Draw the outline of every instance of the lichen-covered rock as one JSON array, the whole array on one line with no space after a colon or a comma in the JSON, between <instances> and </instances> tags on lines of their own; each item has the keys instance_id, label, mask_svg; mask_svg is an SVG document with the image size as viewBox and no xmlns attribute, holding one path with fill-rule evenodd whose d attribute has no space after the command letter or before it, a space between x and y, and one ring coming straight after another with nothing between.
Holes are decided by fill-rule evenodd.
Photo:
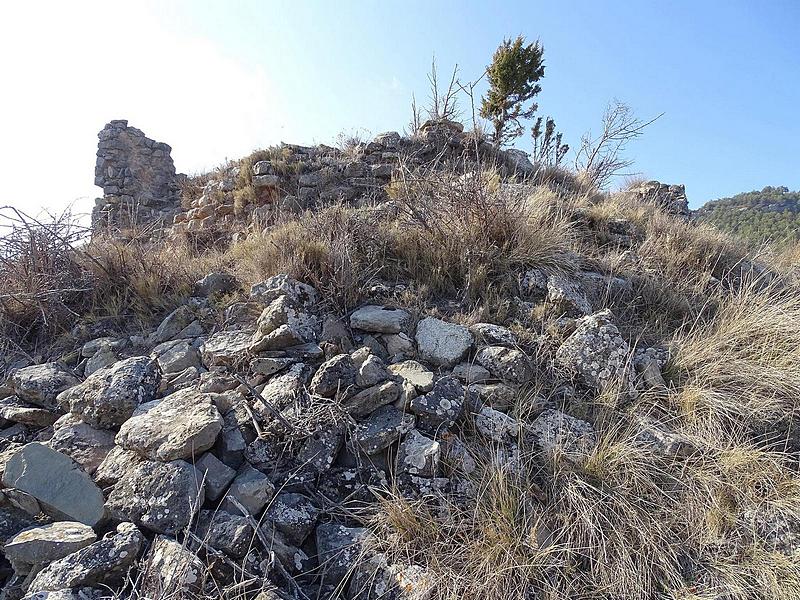
<instances>
[{"instance_id":1,"label":"lichen-covered rock","mask_svg":"<svg viewBox=\"0 0 800 600\"><path fill-rule=\"evenodd\" d=\"M60 405L74 414L79 415L83 421L94 427L102 429L110 429L118 427L128 419L139 404L152 400L159 384L160 374L156 363L148 357L141 356L122 360L91 375L82 383L59 394L58 401Z\"/></svg>"},{"instance_id":2,"label":"lichen-covered rock","mask_svg":"<svg viewBox=\"0 0 800 600\"><path fill-rule=\"evenodd\" d=\"M92 475L115 446L113 432L95 428L81 421L76 415L69 414L63 416L54 424L52 437L48 440L47 445L53 449L65 454L77 462L86 473Z\"/></svg>"},{"instance_id":3,"label":"lichen-covered rock","mask_svg":"<svg viewBox=\"0 0 800 600\"><path fill-rule=\"evenodd\" d=\"M428 317L419 322L416 332L416 338L418 351L421 358L437 366L450 367L458 363L473 345L473 337L467 328L461 325L451 323L432 317Z\"/></svg>"},{"instance_id":4,"label":"lichen-covered rock","mask_svg":"<svg viewBox=\"0 0 800 600\"><path fill-rule=\"evenodd\" d=\"M360 308L353 312L350 318L350 323L352 328L370 332L393 334L397 334L404 330L410 320L409 313L401 309L375 305L368 305Z\"/></svg>"},{"instance_id":5,"label":"lichen-covered rock","mask_svg":"<svg viewBox=\"0 0 800 600\"><path fill-rule=\"evenodd\" d=\"M239 330L219 331L210 336L200 348L203 363L206 367L219 366L233 366L244 361L248 355L252 334L248 332Z\"/></svg>"},{"instance_id":6,"label":"lichen-covered rock","mask_svg":"<svg viewBox=\"0 0 800 600\"><path fill-rule=\"evenodd\" d=\"M161 535L156 537L151 548L148 567L143 574L143 586L157 598L172 597L184 597L196 593L201 589L205 573L205 568L203 564L195 554L176 541Z\"/></svg>"},{"instance_id":7,"label":"lichen-covered rock","mask_svg":"<svg viewBox=\"0 0 800 600\"><path fill-rule=\"evenodd\" d=\"M548 276L547 285L547 299L549 303L553 304L558 312L571 316L582 316L590 314L593 311L591 305L585 294L579 284L563 275L557 274Z\"/></svg>"},{"instance_id":8,"label":"lichen-covered rock","mask_svg":"<svg viewBox=\"0 0 800 600\"><path fill-rule=\"evenodd\" d=\"M113 535L93 543L65 557L53 562L38 573L31 583L28 592L35 593L87 586L107 586L116 587L122 583L129 569L136 560L144 540L140 531L130 523L121 523Z\"/></svg>"},{"instance_id":9,"label":"lichen-covered rock","mask_svg":"<svg viewBox=\"0 0 800 600\"><path fill-rule=\"evenodd\" d=\"M388 367L391 373L400 377L414 386L418 392L424 393L429 391L433 388L434 376L433 372L420 363L414 360L408 360L393 364Z\"/></svg>"},{"instance_id":10,"label":"lichen-covered rock","mask_svg":"<svg viewBox=\"0 0 800 600\"><path fill-rule=\"evenodd\" d=\"M355 443L359 449L369 455L379 452L387 448L409 430L413 428L415 420L413 415L403 413L392 405L379 408L369 415L365 421L357 425L354 437Z\"/></svg>"},{"instance_id":11,"label":"lichen-covered rock","mask_svg":"<svg viewBox=\"0 0 800 600\"><path fill-rule=\"evenodd\" d=\"M607 309L578 320L576 329L556 351L556 360L560 365L575 375L586 385L599 391L605 390L614 385L620 385L622 390L634 395L629 359L630 348L612 321L613 314Z\"/></svg>"},{"instance_id":12,"label":"lichen-covered rock","mask_svg":"<svg viewBox=\"0 0 800 600\"><path fill-rule=\"evenodd\" d=\"M14 453L6 463L2 481L4 486L16 488L29 494L38 500L42 507L57 516L64 515L71 519L93 527L105 517L102 492L87 474L69 457L42 444L34 442L26 445Z\"/></svg>"},{"instance_id":13,"label":"lichen-covered rock","mask_svg":"<svg viewBox=\"0 0 800 600\"><path fill-rule=\"evenodd\" d=\"M250 351L254 353L270 350L277 350L306 343L316 341L316 332L319 326L317 317L306 312L288 296L281 295L270 303L260 315L256 325L256 330L251 340Z\"/></svg>"},{"instance_id":14,"label":"lichen-covered rock","mask_svg":"<svg viewBox=\"0 0 800 600\"><path fill-rule=\"evenodd\" d=\"M253 529L248 518L241 515L234 515L224 511L203 510L199 514L195 532L197 536L210 546L235 558L242 558L252 546L254 538Z\"/></svg>"},{"instance_id":15,"label":"lichen-covered rock","mask_svg":"<svg viewBox=\"0 0 800 600\"><path fill-rule=\"evenodd\" d=\"M153 532L174 535L184 530L189 523L193 508L203 504L205 497L201 477L193 465L181 460L166 462L145 460L131 466L119 480L107 500L106 507L114 519L131 521Z\"/></svg>"},{"instance_id":16,"label":"lichen-covered rock","mask_svg":"<svg viewBox=\"0 0 800 600\"><path fill-rule=\"evenodd\" d=\"M431 391L424 395L414 398L410 404L411 411L417 415L419 429L429 432L445 431L452 427L462 413L465 401L466 391L460 382L455 377L449 376L438 380Z\"/></svg>"},{"instance_id":17,"label":"lichen-covered rock","mask_svg":"<svg viewBox=\"0 0 800 600\"><path fill-rule=\"evenodd\" d=\"M489 346L481 349L476 356L476 361L485 368L497 378L519 384L528 382L533 374L531 362L527 355L520 350L501 346Z\"/></svg>"},{"instance_id":18,"label":"lichen-covered rock","mask_svg":"<svg viewBox=\"0 0 800 600\"><path fill-rule=\"evenodd\" d=\"M34 565L45 565L62 558L96 541L97 537L93 529L87 525L79 522L61 521L49 524L27 528L7 540L3 547L3 552L8 560L13 564L18 574L22 570L28 570Z\"/></svg>"},{"instance_id":19,"label":"lichen-covered rock","mask_svg":"<svg viewBox=\"0 0 800 600\"><path fill-rule=\"evenodd\" d=\"M298 493L282 492L275 497L265 513L263 521L269 524L285 535L288 541L297 546L301 545L314 528L321 511L307 496Z\"/></svg>"},{"instance_id":20,"label":"lichen-covered rock","mask_svg":"<svg viewBox=\"0 0 800 600\"><path fill-rule=\"evenodd\" d=\"M578 459L586 457L595 447L597 443L597 438L593 428L590 424L554 409L546 409L531 423L528 429L530 433L534 435L537 445L545 452L551 455L558 452L571 459Z\"/></svg>"},{"instance_id":21,"label":"lichen-covered rock","mask_svg":"<svg viewBox=\"0 0 800 600\"><path fill-rule=\"evenodd\" d=\"M139 406L131 418L124 423L116 437L116 443L125 448L135 451L148 458L166 462L179 459L188 459L199 456L206 450L212 447L223 426L223 420L213 402L210 394L204 394L192 389L183 389L161 399L150 401Z\"/></svg>"},{"instance_id":22,"label":"lichen-covered rock","mask_svg":"<svg viewBox=\"0 0 800 600\"><path fill-rule=\"evenodd\" d=\"M316 530L316 538L319 564L324 565L323 586L334 588L343 582L351 569L355 566L355 560L360 555L363 543L366 539L368 531L364 528L356 527L348 527L335 523L325 523L319 525Z\"/></svg>"},{"instance_id":23,"label":"lichen-covered rock","mask_svg":"<svg viewBox=\"0 0 800 600\"><path fill-rule=\"evenodd\" d=\"M60 407L57 398L59 394L80 383L77 377L59 363L52 362L19 369L12 375L11 380L15 392L22 400L46 409L54 409Z\"/></svg>"},{"instance_id":24,"label":"lichen-covered rock","mask_svg":"<svg viewBox=\"0 0 800 600\"><path fill-rule=\"evenodd\" d=\"M398 455L398 469L402 472L425 477L436 477L441 451L440 443L429 438L413 428L401 443Z\"/></svg>"},{"instance_id":25,"label":"lichen-covered rock","mask_svg":"<svg viewBox=\"0 0 800 600\"><path fill-rule=\"evenodd\" d=\"M251 298L256 299L265 304L269 304L281 295L286 295L295 303L302 306L308 306L316 302L317 296L316 290L311 286L297 281L286 274L278 274L258 284L253 285L250 292Z\"/></svg>"},{"instance_id":26,"label":"lichen-covered rock","mask_svg":"<svg viewBox=\"0 0 800 600\"><path fill-rule=\"evenodd\" d=\"M246 464L239 472L229 487L228 493L222 505L223 509L233 514L242 514L231 498L240 504L252 515L258 515L274 494L275 487L264 474Z\"/></svg>"},{"instance_id":27,"label":"lichen-covered rock","mask_svg":"<svg viewBox=\"0 0 800 600\"><path fill-rule=\"evenodd\" d=\"M312 394L325 397L332 397L338 394L341 397L346 397L352 394L358 374L357 368L350 355L346 354L340 354L330 359L322 364L312 378L309 388Z\"/></svg>"}]
</instances>

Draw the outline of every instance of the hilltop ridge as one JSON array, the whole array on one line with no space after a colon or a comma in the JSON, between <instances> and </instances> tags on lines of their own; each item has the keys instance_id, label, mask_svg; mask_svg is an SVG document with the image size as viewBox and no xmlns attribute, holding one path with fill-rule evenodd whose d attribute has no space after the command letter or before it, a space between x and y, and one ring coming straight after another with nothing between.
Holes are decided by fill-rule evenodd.
<instances>
[{"instance_id":1,"label":"hilltop ridge","mask_svg":"<svg viewBox=\"0 0 800 600\"><path fill-rule=\"evenodd\" d=\"M644 181L616 193L599 189L591 176L495 146L451 120L430 120L408 137L392 131L338 148L282 144L192 177L175 173L170 147L119 120L101 131L95 180L103 189L87 232L65 218L43 223L15 212L18 226L2 238L0 261L0 526L3 598L221 598L241 600L436 600L783 599L800 597L800 413L800 291L795 250L752 253L740 240L692 217L683 186Z\"/></svg>"}]
</instances>

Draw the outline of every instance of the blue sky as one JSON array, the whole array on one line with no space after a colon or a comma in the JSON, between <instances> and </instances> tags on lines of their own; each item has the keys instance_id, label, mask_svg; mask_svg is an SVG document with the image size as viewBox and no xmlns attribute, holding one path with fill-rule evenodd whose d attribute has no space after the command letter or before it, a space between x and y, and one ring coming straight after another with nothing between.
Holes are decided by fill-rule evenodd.
<instances>
[{"instance_id":1,"label":"blue sky","mask_svg":"<svg viewBox=\"0 0 800 600\"><path fill-rule=\"evenodd\" d=\"M627 152L636 160L633 170L668 183L684 183L692 206L713 198L777 184L800 190L800 1L765 2L441 2L431 1L335 2L175 1L131 3L105 2L15 4L0 26L0 75L12 93L1 100L0 127L5 136L0 162L10 185L0 199L33 211L40 206L56 208L81 197L77 207L85 210L99 191L92 186L96 132L111 118L125 118L151 136L171 144L179 171L196 172L276 142L333 143L340 132L368 135L405 126L409 120L411 93L424 105L430 61L435 54L442 78L457 62L463 81L479 77L501 39L519 34L543 42L547 69L539 99L540 113L554 116L565 140L576 148L583 131L597 130L604 107L614 97L629 104L642 119L665 113ZM524 149L530 144L527 135L517 144Z\"/></svg>"}]
</instances>

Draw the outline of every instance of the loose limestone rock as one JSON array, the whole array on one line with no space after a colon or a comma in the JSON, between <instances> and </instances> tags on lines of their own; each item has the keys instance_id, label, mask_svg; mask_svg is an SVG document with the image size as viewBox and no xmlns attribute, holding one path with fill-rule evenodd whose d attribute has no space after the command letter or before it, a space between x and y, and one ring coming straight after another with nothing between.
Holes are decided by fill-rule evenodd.
<instances>
[{"instance_id":1,"label":"loose limestone rock","mask_svg":"<svg viewBox=\"0 0 800 600\"><path fill-rule=\"evenodd\" d=\"M223 420L213 402L210 394L204 394L190 388L177 391L162 399L156 400L140 405L129 420L124 423L116 437L116 443L123 447L137 452L148 458L166 462L179 459L189 459L200 454L212 447L223 426Z\"/></svg>"},{"instance_id":2,"label":"loose limestone rock","mask_svg":"<svg viewBox=\"0 0 800 600\"><path fill-rule=\"evenodd\" d=\"M252 334L246 331L235 330L233 331L219 331L210 336L201 347L201 352L203 363L206 367L219 366L232 366L245 360L250 345Z\"/></svg>"},{"instance_id":3,"label":"loose limestone rock","mask_svg":"<svg viewBox=\"0 0 800 600\"><path fill-rule=\"evenodd\" d=\"M526 354L517 349L500 346L489 346L481 349L476 356L477 362L497 378L517 384L525 383L531 379L533 372L530 360Z\"/></svg>"},{"instance_id":4,"label":"loose limestone rock","mask_svg":"<svg viewBox=\"0 0 800 600\"><path fill-rule=\"evenodd\" d=\"M390 372L400 377L414 386L420 392L424 393L430 391L433 387L434 376L433 372L420 363L414 360L408 360L391 365L388 368Z\"/></svg>"},{"instance_id":5,"label":"loose limestone rock","mask_svg":"<svg viewBox=\"0 0 800 600\"><path fill-rule=\"evenodd\" d=\"M42 444L35 442L26 445L13 454L6 464L2 479L4 486L22 490L37 499L44 509L56 516L64 515L71 519L93 527L102 521L105 515L102 492L87 474L69 457Z\"/></svg>"},{"instance_id":6,"label":"loose limestone rock","mask_svg":"<svg viewBox=\"0 0 800 600\"><path fill-rule=\"evenodd\" d=\"M431 391L424 395L412 399L410 405L411 411L417 415L419 428L425 431L434 432L440 430L447 431L461 415L463 410L466 392L461 383L455 377L449 376L438 380Z\"/></svg>"},{"instance_id":7,"label":"loose limestone rock","mask_svg":"<svg viewBox=\"0 0 800 600\"><path fill-rule=\"evenodd\" d=\"M152 400L159 384L160 374L155 362L148 357L141 356L122 360L93 374L80 384L60 393L57 400L61 406L73 413L80 416L83 421L94 427L105 429L117 428L128 419L139 404Z\"/></svg>"},{"instance_id":8,"label":"loose limestone rock","mask_svg":"<svg viewBox=\"0 0 800 600\"><path fill-rule=\"evenodd\" d=\"M58 408L57 395L81 382L74 375L59 363L52 362L43 364L26 367L18 370L12 375L11 380L15 392L22 400L46 409L53 409Z\"/></svg>"},{"instance_id":9,"label":"loose limestone rock","mask_svg":"<svg viewBox=\"0 0 800 600\"><path fill-rule=\"evenodd\" d=\"M68 414L60 418L53 426L53 435L47 443L51 448L67 455L80 465L85 472L92 475L115 446L114 433L110 431L95 428L81 421L76 415Z\"/></svg>"},{"instance_id":10,"label":"loose limestone rock","mask_svg":"<svg viewBox=\"0 0 800 600\"><path fill-rule=\"evenodd\" d=\"M28 590L31 594L46 591L51 591L88 586L116 586L122 583L129 569L136 560L144 540L140 531L130 523L121 523L117 528L116 533L102 540L93 543L59 560L53 562L36 575Z\"/></svg>"},{"instance_id":11,"label":"loose limestone rock","mask_svg":"<svg viewBox=\"0 0 800 600\"><path fill-rule=\"evenodd\" d=\"M441 448L439 442L429 438L413 428L406 436L400 446L398 457L398 467L401 472L427 477L434 477L437 471L441 452Z\"/></svg>"},{"instance_id":12,"label":"loose limestone rock","mask_svg":"<svg viewBox=\"0 0 800 600\"><path fill-rule=\"evenodd\" d=\"M375 305L368 305L360 308L353 312L350 318L350 323L352 328L370 332L393 334L397 334L404 330L410 319L409 313L403 310L399 309Z\"/></svg>"},{"instance_id":13,"label":"loose limestone rock","mask_svg":"<svg viewBox=\"0 0 800 600\"><path fill-rule=\"evenodd\" d=\"M419 322L416 332L416 339L419 354L421 358L438 366L450 367L458 363L473 345L473 336L466 327L448 322L432 317L428 317Z\"/></svg>"},{"instance_id":14,"label":"loose limestone rock","mask_svg":"<svg viewBox=\"0 0 800 600\"><path fill-rule=\"evenodd\" d=\"M290 543L300 546L313 529L321 512L319 508L306 496L298 493L282 492L276 496L265 513L264 522L272 525L279 531L284 534Z\"/></svg>"},{"instance_id":15,"label":"loose limestone rock","mask_svg":"<svg viewBox=\"0 0 800 600\"><path fill-rule=\"evenodd\" d=\"M61 521L53 523L25 529L8 540L3 547L3 552L8 560L17 565L21 564L29 566L38 565L45 565L71 554L96 541L97 537L93 529L87 525L79 522L65 521ZM20 568L15 566L15 570L19 572Z\"/></svg>"},{"instance_id":16,"label":"loose limestone rock","mask_svg":"<svg viewBox=\"0 0 800 600\"><path fill-rule=\"evenodd\" d=\"M177 460L165 463L156 461L144 460L142 462L132 465L116 484L105 505L113 518L120 520L128 520L157 533L173 535L185 529L191 517L193 507L202 505L205 498L202 478L193 465L181 460Z\"/></svg>"},{"instance_id":17,"label":"loose limestone rock","mask_svg":"<svg viewBox=\"0 0 800 600\"><path fill-rule=\"evenodd\" d=\"M370 456L387 448L409 430L413 428L415 420L413 415L405 414L393 406L389 405L377 409L363 422L356 426L354 439L357 447Z\"/></svg>"},{"instance_id":18,"label":"loose limestone rock","mask_svg":"<svg viewBox=\"0 0 800 600\"><path fill-rule=\"evenodd\" d=\"M325 362L320 366L311 381L309 388L312 394L325 397L332 397L338 393L341 397L346 397L351 394L356 383L358 372L351 356L347 354L339 354Z\"/></svg>"},{"instance_id":19,"label":"loose limestone rock","mask_svg":"<svg viewBox=\"0 0 800 600\"><path fill-rule=\"evenodd\" d=\"M252 515L258 515L274 494L275 490L274 486L264 474L246 464L239 472L229 488L228 495L223 502L222 507L232 514L242 514L231 498L235 499L239 503Z\"/></svg>"},{"instance_id":20,"label":"loose limestone rock","mask_svg":"<svg viewBox=\"0 0 800 600\"><path fill-rule=\"evenodd\" d=\"M538 445L541 449L549 454L559 451L572 460L584 457L593 450L597 443L597 439L594 430L590 424L554 409L546 409L529 425L529 431L534 435Z\"/></svg>"},{"instance_id":21,"label":"loose limestone rock","mask_svg":"<svg viewBox=\"0 0 800 600\"><path fill-rule=\"evenodd\" d=\"M610 310L606 309L597 313L580 319L574 332L556 351L556 361L566 369L579 377L584 384L600 391L619 383L631 394L635 395L629 362L630 348L612 321L613 316Z\"/></svg>"}]
</instances>

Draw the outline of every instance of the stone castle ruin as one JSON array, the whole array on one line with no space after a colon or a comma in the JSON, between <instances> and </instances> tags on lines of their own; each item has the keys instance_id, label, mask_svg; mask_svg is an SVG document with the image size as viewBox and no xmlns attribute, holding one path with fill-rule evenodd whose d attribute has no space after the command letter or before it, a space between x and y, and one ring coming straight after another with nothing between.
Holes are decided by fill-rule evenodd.
<instances>
[{"instance_id":1,"label":"stone castle ruin","mask_svg":"<svg viewBox=\"0 0 800 600\"><path fill-rule=\"evenodd\" d=\"M178 181L169 145L149 138L140 130L129 126L127 120L117 120L109 122L98 135L99 139L95 172L95 184L103 189L103 197L98 200L92 214L93 227L125 228L157 222L169 222L179 207L179 192Z\"/></svg>"}]
</instances>

